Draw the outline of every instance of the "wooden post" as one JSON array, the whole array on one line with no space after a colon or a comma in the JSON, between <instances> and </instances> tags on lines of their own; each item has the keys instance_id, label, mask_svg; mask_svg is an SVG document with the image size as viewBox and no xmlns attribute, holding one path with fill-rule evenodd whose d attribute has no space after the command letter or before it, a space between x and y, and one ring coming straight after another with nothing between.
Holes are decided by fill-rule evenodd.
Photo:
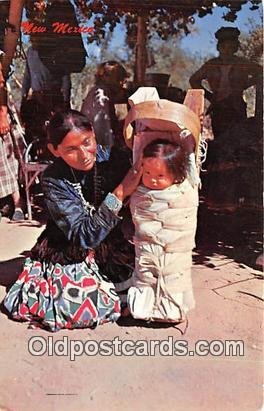
<instances>
[{"instance_id":1,"label":"wooden post","mask_svg":"<svg viewBox=\"0 0 264 411\"><path fill-rule=\"evenodd\" d=\"M204 90L200 89L189 89L187 92L185 99L183 104L189 108L200 118L204 113Z\"/></svg>"},{"instance_id":2,"label":"wooden post","mask_svg":"<svg viewBox=\"0 0 264 411\"><path fill-rule=\"evenodd\" d=\"M15 53L17 42L19 35L22 15L24 0L10 0L9 12L9 16L8 20L9 24L13 26L14 30L10 28L7 29L4 40L4 49L5 55L3 59L3 63L2 64L4 77L6 77L9 71L9 68Z\"/></svg>"},{"instance_id":3,"label":"wooden post","mask_svg":"<svg viewBox=\"0 0 264 411\"><path fill-rule=\"evenodd\" d=\"M185 99L183 104L193 111L200 119L201 123L203 123L204 109L204 90L202 89L189 89L187 92ZM196 156L200 155L199 154L199 143L201 136L202 131L202 127L201 126L201 131L198 142L196 145Z\"/></svg>"},{"instance_id":4,"label":"wooden post","mask_svg":"<svg viewBox=\"0 0 264 411\"><path fill-rule=\"evenodd\" d=\"M139 85L144 85L145 77L146 66L147 54L146 46L147 40L147 31L146 26L147 20L146 16L138 16L137 23L137 32L136 53L135 76L135 82Z\"/></svg>"}]
</instances>

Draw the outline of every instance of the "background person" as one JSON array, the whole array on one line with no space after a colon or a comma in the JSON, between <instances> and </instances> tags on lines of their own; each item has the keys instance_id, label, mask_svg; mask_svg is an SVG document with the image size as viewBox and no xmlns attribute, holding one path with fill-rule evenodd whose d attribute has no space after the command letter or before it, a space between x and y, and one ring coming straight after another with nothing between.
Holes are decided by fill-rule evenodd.
<instances>
[{"instance_id":1,"label":"background person","mask_svg":"<svg viewBox=\"0 0 264 411\"><path fill-rule=\"evenodd\" d=\"M24 214L21 207L21 199L19 191L18 178L18 162L15 156L14 147L10 132L10 126L8 114L6 82L2 73L2 69L1 60L0 61L0 199L4 199L11 194L14 210L12 214L12 221L24 220ZM5 215L9 215L10 211L7 204L2 207L9 210L4 212Z\"/></svg>"},{"instance_id":2,"label":"background person","mask_svg":"<svg viewBox=\"0 0 264 411\"><path fill-rule=\"evenodd\" d=\"M39 55L38 49L41 39L41 35L31 35L31 45L27 51L26 66L23 79L22 88L22 100L20 113L22 121L25 126L25 135L27 143L36 142L33 149L37 160L38 159L49 157L45 151L46 143L45 122L50 118L51 114L57 111L63 111L70 108L71 83L70 74L66 74L54 77L47 67L43 63Z\"/></svg>"},{"instance_id":3,"label":"background person","mask_svg":"<svg viewBox=\"0 0 264 411\"><path fill-rule=\"evenodd\" d=\"M92 124L95 132L96 140L102 152L102 159L109 160L111 149L114 145L117 150L121 146L126 150L123 138L123 123L119 121L116 115L115 108L115 103L127 103L127 94L124 88L124 82L129 76L124 67L119 63L115 61L106 61L98 66L95 76L95 84L88 93L82 104L81 112L86 115L89 120Z\"/></svg>"},{"instance_id":4,"label":"background person","mask_svg":"<svg viewBox=\"0 0 264 411\"><path fill-rule=\"evenodd\" d=\"M205 96L211 103L210 111L212 119L212 125L215 138L216 138L227 129L247 118L247 107L243 97L243 92L248 88L256 84L258 93L260 91L262 80L262 69L259 65L244 58L239 57L234 54L238 51L240 43L238 38L241 32L236 28L230 27L221 27L215 34L217 41L217 49L219 53L218 57L211 59L204 63L200 69L191 76L190 81L192 88L203 88L205 91ZM204 85L204 80L207 80L210 90Z\"/></svg>"},{"instance_id":5,"label":"background person","mask_svg":"<svg viewBox=\"0 0 264 411\"><path fill-rule=\"evenodd\" d=\"M208 61L190 78L190 83L193 88L205 88L205 96L211 103L209 110L212 120L212 127L214 135L214 140L209 142L206 165L207 169L203 186L207 206L214 211L227 212L234 212L241 206L257 207L262 203L261 196L261 173L262 131L260 125L262 121L262 104L259 104L262 99L262 68L257 64L235 55L239 47L239 36L240 32L237 28L229 27L222 27L214 34L218 41L217 46L219 56ZM247 106L242 93L252 85L256 85L256 104L255 117L247 118ZM203 83L207 81L209 88ZM225 188L228 180L228 190Z\"/></svg>"}]
</instances>

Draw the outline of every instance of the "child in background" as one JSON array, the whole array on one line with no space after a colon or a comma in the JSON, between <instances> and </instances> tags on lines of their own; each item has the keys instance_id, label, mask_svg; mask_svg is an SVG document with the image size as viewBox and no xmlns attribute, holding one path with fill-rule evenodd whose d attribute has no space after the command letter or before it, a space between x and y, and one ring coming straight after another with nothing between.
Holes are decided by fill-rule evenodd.
<instances>
[{"instance_id":1,"label":"child in background","mask_svg":"<svg viewBox=\"0 0 264 411\"><path fill-rule=\"evenodd\" d=\"M187 160L187 155L181 146L168 140L158 139L148 144L144 149L142 163L143 171L141 183L131 197L130 204L135 230L134 240L136 257L135 268L133 275L133 285L128 292L128 308L134 318L170 322L179 322L183 320L187 311L193 308L195 304L192 287L191 275L192 257L192 250L195 245L195 237L197 217L198 197L198 189L192 187L186 176Z\"/></svg>"}]
</instances>

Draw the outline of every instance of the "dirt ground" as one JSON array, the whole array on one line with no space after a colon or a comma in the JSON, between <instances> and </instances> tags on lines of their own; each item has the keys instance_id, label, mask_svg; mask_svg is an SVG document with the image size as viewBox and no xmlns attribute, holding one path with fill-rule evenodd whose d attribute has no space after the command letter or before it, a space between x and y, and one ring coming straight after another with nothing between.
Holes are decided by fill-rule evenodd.
<instances>
[{"instance_id":1,"label":"dirt ground","mask_svg":"<svg viewBox=\"0 0 264 411\"><path fill-rule=\"evenodd\" d=\"M92 330L61 331L54 334L41 330L28 329L26 324L10 320L2 310L0 314L0 408L15 411L42 411L59 410L72 411L103 410L185 410L261 410L263 406L263 295L262 271L256 270L255 261L261 250L261 216L253 211L241 211L231 215L211 213L201 206L197 238L197 247L194 253L193 279L196 307L189 315L189 325L186 333L182 336L183 324L177 328L159 325L150 325L127 318L116 324L107 324ZM0 224L0 301L5 297L6 289L18 276L25 252L31 248L43 228L39 222L11 223L4 217ZM95 343L117 338L123 342L130 340L139 342L144 349L132 355L119 355L120 351L108 356L96 352ZM78 339L87 344L88 350L71 361L69 349L63 345L60 352L66 355L51 355L54 344L66 336L73 345ZM243 341L244 353L240 350L240 355L228 355L226 340ZM36 352L49 343L48 350L40 356L31 355L28 348L32 337L39 337L39 345L35 347ZM213 353L201 356L194 352L198 340L207 340ZM151 355L146 355L152 340L161 340L163 345ZM171 349L172 342L181 345L188 344L189 351L179 350L173 353Z\"/></svg>"}]
</instances>

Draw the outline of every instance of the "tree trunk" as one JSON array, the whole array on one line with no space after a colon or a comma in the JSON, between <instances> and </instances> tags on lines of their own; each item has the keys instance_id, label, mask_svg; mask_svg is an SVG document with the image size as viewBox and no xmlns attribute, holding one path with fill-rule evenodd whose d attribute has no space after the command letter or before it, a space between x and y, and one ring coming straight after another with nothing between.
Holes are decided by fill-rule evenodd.
<instances>
[{"instance_id":1,"label":"tree trunk","mask_svg":"<svg viewBox=\"0 0 264 411\"><path fill-rule=\"evenodd\" d=\"M146 66L147 54L146 48L147 38L147 31L146 27L147 19L145 16L138 16L137 23L137 34L136 53L135 76L134 81L139 85L144 85L145 77Z\"/></svg>"}]
</instances>

